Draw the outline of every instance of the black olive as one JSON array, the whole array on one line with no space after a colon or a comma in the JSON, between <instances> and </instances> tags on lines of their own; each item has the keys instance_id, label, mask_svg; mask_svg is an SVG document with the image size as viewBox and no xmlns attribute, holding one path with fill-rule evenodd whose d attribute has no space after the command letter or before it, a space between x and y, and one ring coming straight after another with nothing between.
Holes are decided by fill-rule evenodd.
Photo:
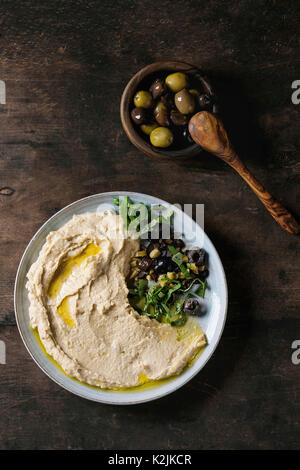
<instances>
[{"instance_id":1,"label":"black olive","mask_svg":"<svg viewBox=\"0 0 300 470\"><path fill-rule=\"evenodd\" d=\"M179 266L175 263L173 263L173 267L172 271L175 271L176 273L180 272L180 270Z\"/></svg>"},{"instance_id":2,"label":"black olive","mask_svg":"<svg viewBox=\"0 0 300 470\"><path fill-rule=\"evenodd\" d=\"M198 274L195 273L192 271L189 273L192 279L198 278L199 277Z\"/></svg>"},{"instance_id":3,"label":"black olive","mask_svg":"<svg viewBox=\"0 0 300 470\"><path fill-rule=\"evenodd\" d=\"M201 280L205 280L208 276L209 274L209 270L207 269L202 270L204 271L200 271L199 276Z\"/></svg>"},{"instance_id":4,"label":"black olive","mask_svg":"<svg viewBox=\"0 0 300 470\"><path fill-rule=\"evenodd\" d=\"M139 125L144 124L147 120L147 113L145 109L141 107L137 107L131 110L131 117L134 123L138 124Z\"/></svg>"},{"instance_id":5,"label":"black olive","mask_svg":"<svg viewBox=\"0 0 300 470\"><path fill-rule=\"evenodd\" d=\"M199 254L199 259L198 261L199 265L205 265L207 262L207 253L202 249L200 249Z\"/></svg>"},{"instance_id":6,"label":"black olive","mask_svg":"<svg viewBox=\"0 0 300 470\"><path fill-rule=\"evenodd\" d=\"M169 93L164 94L166 95L161 96L161 102L169 109L174 108L174 101L172 97Z\"/></svg>"},{"instance_id":7,"label":"black olive","mask_svg":"<svg viewBox=\"0 0 300 470\"><path fill-rule=\"evenodd\" d=\"M201 94L198 99L198 103L200 107L200 108L204 109L210 107L212 103L212 99L210 95L206 94Z\"/></svg>"},{"instance_id":8,"label":"black olive","mask_svg":"<svg viewBox=\"0 0 300 470\"><path fill-rule=\"evenodd\" d=\"M162 80L158 78L154 81L149 90L151 93L154 99L156 99L166 92L166 86Z\"/></svg>"},{"instance_id":9,"label":"black olive","mask_svg":"<svg viewBox=\"0 0 300 470\"><path fill-rule=\"evenodd\" d=\"M159 257L161 258L157 258L153 269L158 274L163 274L169 272L170 263L170 259L166 257Z\"/></svg>"},{"instance_id":10,"label":"black olive","mask_svg":"<svg viewBox=\"0 0 300 470\"><path fill-rule=\"evenodd\" d=\"M169 259L168 272L179 272L180 270L179 266L174 262L168 258Z\"/></svg>"},{"instance_id":11,"label":"black olive","mask_svg":"<svg viewBox=\"0 0 300 470\"><path fill-rule=\"evenodd\" d=\"M187 116L183 114L178 111L174 110L172 110L170 114L170 118L172 122L175 126L183 126L187 124Z\"/></svg>"},{"instance_id":12,"label":"black olive","mask_svg":"<svg viewBox=\"0 0 300 470\"><path fill-rule=\"evenodd\" d=\"M158 124L163 127L169 127L170 125L169 114L167 109L162 108L156 113L155 118Z\"/></svg>"},{"instance_id":13,"label":"black olive","mask_svg":"<svg viewBox=\"0 0 300 470\"><path fill-rule=\"evenodd\" d=\"M137 265L138 268L145 272L146 271L149 269L152 263L152 259L148 258L144 258L138 262Z\"/></svg>"},{"instance_id":14,"label":"black olive","mask_svg":"<svg viewBox=\"0 0 300 470\"><path fill-rule=\"evenodd\" d=\"M167 245L165 240L161 238L160 237L159 242L161 248L166 248Z\"/></svg>"},{"instance_id":15,"label":"black olive","mask_svg":"<svg viewBox=\"0 0 300 470\"><path fill-rule=\"evenodd\" d=\"M184 279L181 284L182 286L182 288L187 289L190 285L192 281L191 279Z\"/></svg>"},{"instance_id":16,"label":"black olive","mask_svg":"<svg viewBox=\"0 0 300 470\"><path fill-rule=\"evenodd\" d=\"M187 251L188 259L190 263L197 263L199 260L199 251L198 249L195 249Z\"/></svg>"},{"instance_id":17,"label":"black olive","mask_svg":"<svg viewBox=\"0 0 300 470\"><path fill-rule=\"evenodd\" d=\"M203 249L195 248L193 249L188 251L187 254L188 258L190 263L193 263L199 266L205 265L206 261L206 253Z\"/></svg>"},{"instance_id":18,"label":"black olive","mask_svg":"<svg viewBox=\"0 0 300 470\"><path fill-rule=\"evenodd\" d=\"M190 144L194 144L195 143L191 136L189 132L188 127L185 127L182 133L182 137Z\"/></svg>"},{"instance_id":19,"label":"black olive","mask_svg":"<svg viewBox=\"0 0 300 470\"><path fill-rule=\"evenodd\" d=\"M150 245L151 244L151 240L147 239L142 239L141 242L141 246L147 249Z\"/></svg>"},{"instance_id":20,"label":"black olive","mask_svg":"<svg viewBox=\"0 0 300 470\"><path fill-rule=\"evenodd\" d=\"M184 248L185 246L185 244L182 239L175 239L174 243L175 247Z\"/></svg>"},{"instance_id":21,"label":"black olive","mask_svg":"<svg viewBox=\"0 0 300 470\"><path fill-rule=\"evenodd\" d=\"M190 298L184 301L183 311L187 314L190 315L201 315L202 313L202 311L199 302L194 298Z\"/></svg>"},{"instance_id":22,"label":"black olive","mask_svg":"<svg viewBox=\"0 0 300 470\"><path fill-rule=\"evenodd\" d=\"M157 248L158 250L160 247L160 246L158 242L153 242L154 239L155 241L155 237L152 237L152 243L148 246L147 251L150 255L150 252Z\"/></svg>"}]
</instances>

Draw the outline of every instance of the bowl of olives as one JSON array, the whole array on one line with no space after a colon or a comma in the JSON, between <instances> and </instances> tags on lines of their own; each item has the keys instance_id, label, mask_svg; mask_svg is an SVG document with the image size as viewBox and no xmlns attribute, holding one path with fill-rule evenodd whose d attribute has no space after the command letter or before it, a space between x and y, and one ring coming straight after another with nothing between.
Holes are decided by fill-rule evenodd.
<instances>
[{"instance_id":1,"label":"bowl of olives","mask_svg":"<svg viewBox=\"0 0 300 470\"><path fill-rule=\"evenodd\" d=\"M203 150L192 140L188 130L188 124L191 117L199 111L206 110L213 113L217 113L216 97L209 82L198 68L190 64L174 61L163 61L147 65L134 75L128 83L122 95L120 109L122 125L130 141L140 150L150 156L163 158L186 157L193 157Z\"/></svg>"}]
</instances>

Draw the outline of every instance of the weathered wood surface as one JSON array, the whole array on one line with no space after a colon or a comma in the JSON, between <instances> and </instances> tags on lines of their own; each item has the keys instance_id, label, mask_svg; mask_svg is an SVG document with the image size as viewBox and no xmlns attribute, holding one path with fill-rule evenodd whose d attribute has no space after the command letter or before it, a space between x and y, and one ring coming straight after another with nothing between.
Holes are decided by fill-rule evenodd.
<instances>
[{"instance_id":1,"label":"weathered wood surface","mask_svg":"<svg viewBox=\"0 0 300 470\"><path fill-rule=\"evenodd\" d=\"M105 1L3 2L0 7L0 79L7 83L6 105L0 105L0 336L7 346L7 365L0 365L0 448L80 449L185 448L236 448L299 448L299 388L300 367L291 363L291 342L300 338L299 240L282 231L245 184L229 167L209 155L172 166L170 162L152 160L135 149L122 131L119 115L119 100L127 80L142 66L158 59L179 59L201 66L215 81L223 105L225 122L231 129L231 137L243 159L271 192L299 218L299 108L291 103L291 82L299 78L299 18L296 2L260 1L165 1L163 9L159 1ZM228 319L222 341L213 359L193 381L175 394L153 403L124 408L100 405L73 396L50 381L31 360L20 339L14 319L13 286L19 260L29 240L42 223L59 209L84 196L111 190L131 190L152 194L174 202L205 204L205 228L220 253L228 277L229 293Z\"/></svg>"}]
</instances>

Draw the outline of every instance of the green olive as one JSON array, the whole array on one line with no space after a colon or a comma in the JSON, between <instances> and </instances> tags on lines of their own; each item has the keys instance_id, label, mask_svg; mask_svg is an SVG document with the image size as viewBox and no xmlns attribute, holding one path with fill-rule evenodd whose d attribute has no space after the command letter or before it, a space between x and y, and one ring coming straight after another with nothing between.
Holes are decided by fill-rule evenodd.
<instances>
[{"instance_id":1,"label":"green olive","mask_svg":"<svg viewBox=\"0 0 300 470\"><path fill-rule=\"evenodd\" d=\"M148 124L142 124L140 127L143 132L148 135L150 135L152 131L158 127L158 124L156 123L152 123Z\"/></svg>"},{"instance_id":2,"label":"green olive","mask_svg":"<svg viewBox=\"0 0 300 470\"><path fill-rule=\"evenodd\" d=\"M156 147L160 147L163 148L169 147L173 142L173 135L171 131L167 128L163 127L158 127L152 131L150 135L150 140L152 145Z\"/></svg>"},{"instance_id":3,"label":"green olive","mask_svg":"<svg viewBox=\"0 0 300 470\"><path fill-rule=\"evenodd\" d=\"M180 72L176 72L167 76L165 81L167 86L175 93L187 87L188 83L188 80L186 74Z\"/></svg>"},{"instance_id":4,"label":"green olive","mask_svg":"<svg viewBox=\"0 0 300 470\"><path fill-rule=\"evenodd\" d=\"M159 101L155 107L153 111L154 116L155 116L162 110L167 110L166 106L161 102L163 101Z\"/></svg>"},{"instance_id":5,"label":"green olive","mask_svg":"<svg viewBox=\"0 0 300 470\"><path fill-rule=\"evenodd\" d=\"M200 92L198 90L194 89L189 89L191 90L188 90L190 94L191 94L196 97L199 97L200 96Z\"/></svg>"},{"instance_id":6,"label":"green olive","mask_svg":"<svg viewBox=\"0 0 300 470\"><path fill-rule=\"evenodd\" d=\"M195 101L193 95L192 95L185 89L182 90L175 94L175 104L179 112L183 114L192 114L195 108Z\"/></svg>"},{"instance_id":7,"label":"green olive","mask_svg":"<svg viewBox=\"0 0 300 470\"><path fill-rule=\"evenodd\" d=\"M151 94L147 91L145 91L141 90L137 92L134 97L134 103L135 107L140 107L145 108L147 109L152 107L153 102Z\"/></svg>"}]
</instances>

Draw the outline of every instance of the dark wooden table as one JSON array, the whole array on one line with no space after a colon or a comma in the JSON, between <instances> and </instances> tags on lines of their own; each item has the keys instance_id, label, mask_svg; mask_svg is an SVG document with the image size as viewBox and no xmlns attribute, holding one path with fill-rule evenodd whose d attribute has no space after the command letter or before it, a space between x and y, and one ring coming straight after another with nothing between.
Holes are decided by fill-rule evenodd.
<instances>
[{"instance_id":1,"label":"dark wooden table","mask_svg":"<svg viewBox=\"0 0 300 470\"><path fill-rule=\"evenodd\" d=\"M299 239L282 231L239 177L225 164L206 154L187 162L155 161L137 151L129 142L121 127L119 115L120 96L127 81L143 65L161 59L185 60L203 68L214 81L223 105L224 118L243 159L274 195L300 218L299 195L299 107L291 103L291 82L300 78L299 59L299 17L296 1L215 0L211 1L133 1L21 1L2 2L0 17L0 79L6 82L6 104L0 106L0 340L5 341L7 349L7 365L0 365L0 449L81 449L86 448L109 449L267 449L299 448L300 391L300 367L291 363L291 342L300 338ZM13 288L18 263L27 244L37 229L58 210L75 200L100 191L127 190L149 193L173 202L205 204L205 229L219 251L227 274L229 289L228 319L222 340L214 356L199 375L177 393L152 403L127 407L107 406L83 400L62 389L45 376L30 358L20 338L14 317Z\"/></svg>"}]
</instances>

